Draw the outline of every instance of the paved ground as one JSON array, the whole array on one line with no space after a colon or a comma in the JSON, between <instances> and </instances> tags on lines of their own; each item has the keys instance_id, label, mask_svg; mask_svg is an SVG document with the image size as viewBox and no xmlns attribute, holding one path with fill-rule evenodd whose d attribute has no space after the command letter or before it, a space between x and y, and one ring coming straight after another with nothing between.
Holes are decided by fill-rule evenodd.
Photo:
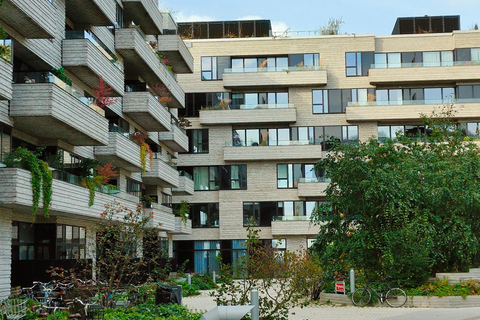
<instances>
[{"instance_id":1,"label":"paved ground","mask_svg":"<svg viewBox=\"0 0 480 320\"><path fill-rule=\"evenodd\" d=\"M441 309L437 308L409 308L367 307L361 308L348 306L348 307L325 305L312 305L306 308L294 308L290 310L290 320L320 319L323 320L348 320L352 319L359 320L377 320L382 319L399 320L480 320L480 307L474 308ZM182 299L182 303L192 311L203 312L213 309L217 306L213 298L208 295L208 292L202 292L201 296L188 297Z\"/></svg>"}]
</instances>

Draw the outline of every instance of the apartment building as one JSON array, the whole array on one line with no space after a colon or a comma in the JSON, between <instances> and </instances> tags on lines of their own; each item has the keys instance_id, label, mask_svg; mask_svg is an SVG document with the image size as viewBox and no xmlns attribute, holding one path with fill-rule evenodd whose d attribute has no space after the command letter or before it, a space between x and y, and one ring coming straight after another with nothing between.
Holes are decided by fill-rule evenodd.
<instances>
[{"instance_id":1,"label":"apartment building","mask_svg":"<svg viewBox=\"0 0 480 320\"><path fill-rule=\"evenodd\" d=\"M191 195L173 198L174 204L186 199L191 204L192 234L174 234L174 252L179 264L189 258L188 268L196 272L210 272L218 270L217 255L221 255L224 262L233 262L245 252L246 226L251 225L261 229L260 237L277 248L292 250L309 247L320 229L309 222L311 214L318 202L326 201L324 191L329 182L326 172L312 170L315 163L325 156L334 141L345 143L358 139L395 137L395 133L412 134L426 131L420 118L420 114L429 114L443 105L454 102L458 110L455 116L467 135L478 136L480 119L480 33L476 31L459 31L459 16L403 18L398 20L392 35L384 36L350 34L315 36L271 36L268 21L224 21L189 23L178 23L194 61L194 73L179 75L179 82L186 94L186 108L181 111L193 124L186 132L190 139L189 151L179 156L178 166L193 176L195 193Z\"/></svg>"},{"instance_id":2,"label":"apartment building","mask_svg":"<svg viewBox=\"0 0 480 320\"><path fill-rule=\"evenodd\" d=\"M177 108L184 108L185 96L176 79L178 73L191 73L193 69L193 58L177 32L177 27L168 11L159 11L158 0L4 0L0 6L0 23L7 35L0 44L0 300L10 295L10 286L29 285L34 280L45 280L45 270L51 266L71 267L78 258L90 258L95 246L91 227L97 223L106 203L118 202L134 210L144 195L149 197L148 210L153 212L152 228L157 228L159 247L167 248L172 258L172 235L191 233L191 221L184 222L172 213L171 200L173 195L193 193L193 180L187 175L181 175L173 166L179 152L188 151L188 138L178 119ZM47 162L53 175L51 208L48 217L44 216L41 203L36 216L32 218L32 175L27 169L6 167L3 163L7 155L20 146L34 151L39 147L44 147L41 158ZM119 175L109 181L110 186L97 187L93 205L89 205L89 190L82 186L81 170L90 159L97 159L103 164L112 163ZM95 91L100 85L101 77L116 101L102 109L95 102ZM147 158L145 168L142 164L141 147L130 138L141 133L153 154L153 161Z\"/></svg>"}]
</instances>

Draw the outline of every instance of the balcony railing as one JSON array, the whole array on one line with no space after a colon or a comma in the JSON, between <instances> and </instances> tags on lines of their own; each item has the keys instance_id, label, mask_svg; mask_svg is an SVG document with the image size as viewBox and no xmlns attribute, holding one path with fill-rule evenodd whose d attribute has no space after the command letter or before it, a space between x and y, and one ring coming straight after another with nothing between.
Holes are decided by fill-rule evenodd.
<instances>
[{"instance_id":1,"label":"balcony railing","mask_svg":"<svg viewBox=\"0 0 480 320\"><path fill-rule=\"evenodd\" d=\"M66 182L74 185L81 186L83 187L82 182L83 178L67 172L59 170L54 170L53 169L52 174L53 179L54 179ZM116 186L102 185L100 186L95 186L95 191L101 192L101 193L113 195L114 194L118 194L122 192Z\"/></svg>"},{"instance_id":2,"label":"balcony railing","mask_svg":"<svg viewBox=\"0 0 480 320\"><path fill-rule=\"evenodd\" d=\"M371 65L371 69L399 68L404 68L425 67L433 67L456 66L480 66L480 61L423 61L425 62L411 63L379 63Z\"/></svg>"},{"instance_id":3,"label":"balcony railing","mask_svg":"<svg viewBox=\"0 0 480 320\"><path fill-rule=\"evenodd\" d=\"M262 109L280 109L295 108L294 104L286 103L288 104L249 104L233 105L229 105L224 107L220 106L207 107L201 110L233 110L241 110Z\"/></svg>"},{"instance_id":4,"label":"balcony railing","mask_svg":"<svg viewBox=\"0 0 480 320\"><path fill-rule=\"evenodd\" d=\"M266 66L268 67L258 68L228 68L224 69L224 73L247 73L270 72L284 72L289 71L287 72L294 71L307 71L326 70L326 66L303 66L295 67L297 66L279 67L270 67Z\"/></svg>"},{"instance_id":5,"label":"balcony railing","mask_svg":"<svg viewBox=\"0 0 480 320\"><path fill-rule=\"evenodd\" d=\"M122 63L118 59L98 37L94 34L88 30L66 30L65 35L66 39L87 39L97 47L101 53L111 61L119 70L124 71L124 67Z\"/></svg>"},{"instance_id":6,"label":"balcony railing","mask_svg":"<svg viewBox=\"0 0 480 320\"><path fill-rule=\"evenodd\" d=\"M407 100L385 101L372 101L352 102L348 102L347 107L363 106L387 106L410 105L436 105L451 104L480 103L480 98L468 99L453 99L443 99L421 100Z\"/></svg>"},{"instance_id":7,"label":"balcony railing","mask_svg":"<svg viewBox=\"0 0 480 320\"><path fill-rule=\"evenodd\" d=\"M299 178L298 182L301 183L319 183L326 182L330 183L331 181L331 179L330 178L320 177L307 177L305 178Z\"/></svg>"},{"instance_id":8,"label":"balcony railing","mask_svg":"<svg viewBox=\"0 0 480 320\"><path fill-rule=\"evenodd\" d=\"M24 83L28 84L43 83L53 83L62 89L70 94L83 103L88 106L93 103L94 99L93 97L86 97L83 90L78 90L73 87L69 85L59 78L50 72L13 72L13 82L19 84Z\"/></svg>"},{"instance_id":9,"label":"balcony railing","mask_svg":"<svg viewBox=\"0 0 480 320\"><path fill-rule=\"evenodd\" d=\"M184 176L192 180L193 180L193 179L192 175L183 170L180 170L179 172L179 176Z\"/></svg>"},{"instance_id":10,"label":"balcony railing","mask_svg":"<svg viewBox=\"0 0 480 320\"><path fill-rule=\"evenodd\" d=\"M262 146L287 146L308 145L315 145L315 144L319 145L322 143L320 142L317 143L311 140L274 140L276 141L258 142L250 141L246 143L242 141L236 142L234 143L230 142L226 142L224 146L246 147L245 146L249 147Z\"/></svg>"},{"instance_id":11,"label":"balcony railing","mask_svg":"<svg viewBox=\"0 0 480 320\"><path fill-rule=\"evenodd\" d=\"M309 221L311 220L311 216L273 216L272 219L272 221Z\"/></svg>"}]
</instances>

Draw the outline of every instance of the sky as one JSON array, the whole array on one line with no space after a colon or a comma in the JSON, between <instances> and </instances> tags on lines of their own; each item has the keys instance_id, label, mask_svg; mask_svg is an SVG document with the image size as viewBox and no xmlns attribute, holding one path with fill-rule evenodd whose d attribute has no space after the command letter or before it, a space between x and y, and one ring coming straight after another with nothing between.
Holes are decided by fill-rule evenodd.
<instances>
[{"instance_id":1,"label":"sky","mask_svg":"<svg viewBox=\"0 0 480 320\"><path fill-rule=\"evenodd\" d=\"M469 30L478 22L480 26L480 0L330 0L303 1L267 0L159 0L160 9L167 9L173 12L174 18L179 22L194 21L270 19L272 23L273 32L282 32L288 29L292 31L312 31L326 25L331 18L344 20L339 33L360 34L390 35L397 17L412 17L428 15L460 15L461 30Z\"/></svg>"}]
</instances>

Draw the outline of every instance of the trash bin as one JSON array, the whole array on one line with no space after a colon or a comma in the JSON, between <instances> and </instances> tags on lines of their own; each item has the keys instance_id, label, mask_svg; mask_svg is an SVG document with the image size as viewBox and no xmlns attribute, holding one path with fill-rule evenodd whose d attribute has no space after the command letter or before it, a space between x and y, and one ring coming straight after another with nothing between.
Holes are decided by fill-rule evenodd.
<instances>
[{"instance_id":1,"label":"trash bin","mask_svg":"<svg viewBox=\"0 0 480 320\"><path fill-rule=\"evenodd\" d=\"M158 285L156 289L155 299L155 303L156 305L161 304L165 304L172 303L181 305L182 303L182 286L180 285L171 285L173 286L165 285Z\"/></svg>"}]
</instances>

